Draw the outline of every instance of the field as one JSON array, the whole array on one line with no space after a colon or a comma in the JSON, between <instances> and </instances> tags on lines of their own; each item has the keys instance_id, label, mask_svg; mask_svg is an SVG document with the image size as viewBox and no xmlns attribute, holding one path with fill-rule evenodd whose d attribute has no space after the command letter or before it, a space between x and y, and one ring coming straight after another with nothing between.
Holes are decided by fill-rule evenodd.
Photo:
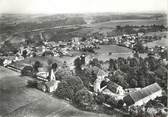
<instances>
[{"instance_id":1,"label":"field","mask_svg":"<svg viewBox=\"0 0 168 117\"><path fill-rule=\"evenodd\" d=\"M124 47L113 45L102 45L101 44L100 49L96 50L97 55L96 53L95 57L96 57L100 60L105 61L110 59L111 58L115 59L119 57L123 57L126 58L132 55L132 51L129 49ZM113 54L109 55L109 53L110 52Z\"/></svg>"},{"instance_id":2,"label":"field","mask_svg":"<svg viewBox=\"0 0 168 117\"><path fill-rule=\"evenodd\" d=\"M164 39L166 38L159 40L147 43L148 44L144 44L144 45L149 47L160 46L168 47L168 38Z\"/></svg>"},{"instance_id":3,"label":"field","mask_svg":"<svg viewBox=\"0 0 168 117\"><path fill-rule=\"evenodd\" d=\"M11 71L8 69L1 67L0 68L0 116L9 117L24 117L22 116L29 117L45 117L43 116L50 117L54 117L52 116L59 117L98 117L96 116L103 117L109 117L112 115L101 114L89 112L82 111L74 107L67 102L63 100L55 98L34 88L30 88L26 86L28 80L32 80L31 78L27 77L21 77L18 73ZM113 115L113 117L122 117L122 115L116 114L118 115Z\"/></svg>"},{"instance_id":4,"label":"field","mask_svg":"<svg viewBox=\"0 0 168 117\"><path fill-rule=\"evenodd\" d=\"M100 47L99 45L100 49L97 49L95 50L96 54L89 53L87 57L86 58L86 63L90 62L88 61L94 58L97 58L99 60L104 61L104 62L109 60L110 58L115 59L119 58L117 57L121 57L125 58L129 57L133 55L132 52L132 50L127 48L115 45L100 45ZM142 57L145 56L147 55L142 55ZM112 53L110 56L109 53Z\"/></svg>"},{"instance_id":5,"label":"field","mask_svg":"<svg viewBox=\"0 0 168 117\"><path fill-rule=\"evenodd\" d=\"M163 46L168 47L168 39L167 35L168 37L168 32L153 32L145 34L145 36L158 36L162 37L161 40L153 41L154 42L149 42L143 45L146 46L150 47L159 46ZM166 37L167 38L164 37L165 35Z\"/></svg>"},{"instance_id":6,"label":"field","mask_svg":"<svg viewBox=\"0 0 168 117\"><path fill-rule=\"evenodd\" d=\"M135 19L119 20L113 20L105 22L103 22L92 24L85 24L84 26L88 27L86 28L80 29L76 32L84 33L89 32L100 32L104 33L113 31L117 25L123 26L127 25L138 26L145 25L143 26L148 25L154 25L152 24L158 25L162 25L167 26L167 20L166 18L163 18L159 19Z\"/></svg>"},{"instance_id":7,"label":"field","mask_svg":"<svg viewBox=\"0 0 168 117\"><path fill-rule=\"evenodd\" d=\"M93 14L89 16L80 14L76 15L54 15L52 16L48 15L44 16L38 15L27 16L21 15L15 15L5 14L1 16L0 17L0 44L2 40L3 42L7 39L13 34L18 35L23 38L30 38L31 36L34 38L39 38L39 33L43 32L45 36L43 37L48 40L52 40L56 41L61 40L67 40L73 37L74 36L78 36L75 34L80 34L80 36L85 36L89 32L93 33L94 32L100 32L104 33L113 31L116 26L119 25L123 26L124 25L150 25L154 24L159 25L163 25L167 26L167 22L166 15L162 14L124 14L118 15L108 14L104 15L100 14ZM95 20L100 20L94 18L97 17L97 16L109 20L98 21L98 23L94 23L88 24L86 22L87 17L88 17ZM67 27L68 29L64 28L62 27ZM76 29L73 28L76 27ZM56 30L61 30L59 31Z\"/></svg>"}]
</instances>

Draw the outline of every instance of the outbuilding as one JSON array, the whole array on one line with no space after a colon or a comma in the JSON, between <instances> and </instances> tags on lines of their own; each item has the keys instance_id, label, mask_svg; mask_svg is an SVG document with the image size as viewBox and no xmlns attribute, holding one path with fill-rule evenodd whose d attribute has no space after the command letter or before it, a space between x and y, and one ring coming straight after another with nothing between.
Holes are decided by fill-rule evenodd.
<instances>
[{"instance_id":1,"label":"outbuilding","mask_svg":"<svg viewBox=\"0 0 168 117\"><path fill-rule=\"evenodd\" d=\"M147 103L149 100L153 100L157 97L163 96L162 95L162 90L160 86L156 83L152 84L143 88L140 90L138 90L134 92L129 93L128 95L124 97L124 101L128 107L136 106L140 106Z\"/></svg>"}]
</instances>

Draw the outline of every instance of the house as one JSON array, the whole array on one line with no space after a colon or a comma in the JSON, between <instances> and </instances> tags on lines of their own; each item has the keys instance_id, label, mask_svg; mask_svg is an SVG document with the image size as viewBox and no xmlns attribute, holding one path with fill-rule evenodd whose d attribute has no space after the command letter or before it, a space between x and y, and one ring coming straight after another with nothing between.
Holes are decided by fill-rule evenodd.
<instances>
[{"instance_id":1,"label":"house","mask_svg":"<svg viewBox=\"0 0 168 117\"><path fill-rule=\"evenodd\" d=\"M112 92L120 95L124 95L125 91L124 91L123 87L122 87L119 85L115 83L110 81L109 83L108 81L107 88Z\"/></svg>"},{"instance_id":2,"label":"house","mask_svg":"<svg viewBox=\"0 0 168 117\"><path fill-rule=\"evenodd\" d=\"M97 78L94 83L94 91L97 92L101 92L101 86L100 86L102 81L105 80L105 77L108 76L108 75L109 74L104 71L100 69L99 70L97 74Z\"/></svg>"},{"instance_id":3,"label":"house","mask_svg":"<svg viewBox=\"0 0 168 117\"><path fill-rule=\"evenodd\" d=\"M162 96L162 90L160 86L156 83L155 83L153 84L152 84L143 88L140 90L138 90L134 92L129 93L128 95L124 97L124 101L127 105L129 107L136 106L140 106L147 103L149 100L152 100L156 98L157 97Z\"/></svg>"},{"instance_id":4,"label":"house","mask_svg":"<svg viewBox=\"0 0 168 117\"><path fill-rule=\"evenodd\" d=\"M79 45L82 38L80 37L75 37L73 38L72 39L72 43L76 45Z\"/></svg>"}]
</instances>

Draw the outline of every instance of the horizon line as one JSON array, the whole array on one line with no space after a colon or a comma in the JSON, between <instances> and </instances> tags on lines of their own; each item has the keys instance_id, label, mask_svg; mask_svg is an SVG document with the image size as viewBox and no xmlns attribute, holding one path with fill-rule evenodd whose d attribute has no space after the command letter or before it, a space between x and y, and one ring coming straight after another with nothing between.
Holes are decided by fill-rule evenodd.
<instances>
[{"instance_id":1,"label":"horizon line","mask_svg":"<svg viewBox=\"0 0 168 117\"><path fill-rule=\"evenodd\" d=\"M25 15L23 14L28 15L41 15L39 14L44 15L59 15L63 14L61 15L68 14L66 15L71 14L75 14L73 15L78 14L82 14L80 15L85 14L137 14L135 13L142 14L140 13L147 14L164 14L168 15L168 12L167 12L163 10L159 11L155 11L151 10L152 11L136 11L130 12L132 11L127 12L129 11L125 12L114 12L110 11L100 12L78 12L80 13L74 12L66 12L62 13L64 12L60 13L62 12L52 13L18 13L20 12L16 13L12 12L0 13L0 15L5 14L7 14L16 15L14 14L23 15L21 14Z\"/></svg>"}]
</instances>

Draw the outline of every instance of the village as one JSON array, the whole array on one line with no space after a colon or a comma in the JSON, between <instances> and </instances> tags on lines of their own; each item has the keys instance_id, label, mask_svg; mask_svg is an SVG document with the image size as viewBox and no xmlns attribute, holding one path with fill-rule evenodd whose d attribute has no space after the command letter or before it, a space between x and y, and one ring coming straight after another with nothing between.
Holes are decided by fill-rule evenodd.
<instances>
[{"instance_id":1,"label":"village","mask_svg":"<svg viewBox=\"0 0 168 117\"><path fill-rule=\"evenodd\" d=\"M168 47L164 46L145 47L144 44L163 39L167 39L166 35L164 36L158 36L147 38L143 32L133 34L111 35L98 33L89 34L85 37L74 37L68 41L59 41L57 42L44 40L42 33L40 35L42 43L34 46L25 41L21 42L20 45L14 53L14 49L7 51L3 48L9 47L11 43L7 40L1 48L1 55L0 64L5 67L14 71L18 72L23 76L29 76L33 79L27 84L47 93L69 101L80 107L83 110L98 112L102 109L99 108L106 108L117 111L129 116L130 115L134 117L146 116L150 115L159 116L166 116L168 111L167 106L167 89L168 67ZM118 56L115 58L109 58L115 54L115 53L108 51L108 60L100 60L96 57L97 51L101 50L102 46L117 46L130 49L130 53L125 58ZM167 28L162 31L167 33Z\"/></svg>"}]
</instances>

